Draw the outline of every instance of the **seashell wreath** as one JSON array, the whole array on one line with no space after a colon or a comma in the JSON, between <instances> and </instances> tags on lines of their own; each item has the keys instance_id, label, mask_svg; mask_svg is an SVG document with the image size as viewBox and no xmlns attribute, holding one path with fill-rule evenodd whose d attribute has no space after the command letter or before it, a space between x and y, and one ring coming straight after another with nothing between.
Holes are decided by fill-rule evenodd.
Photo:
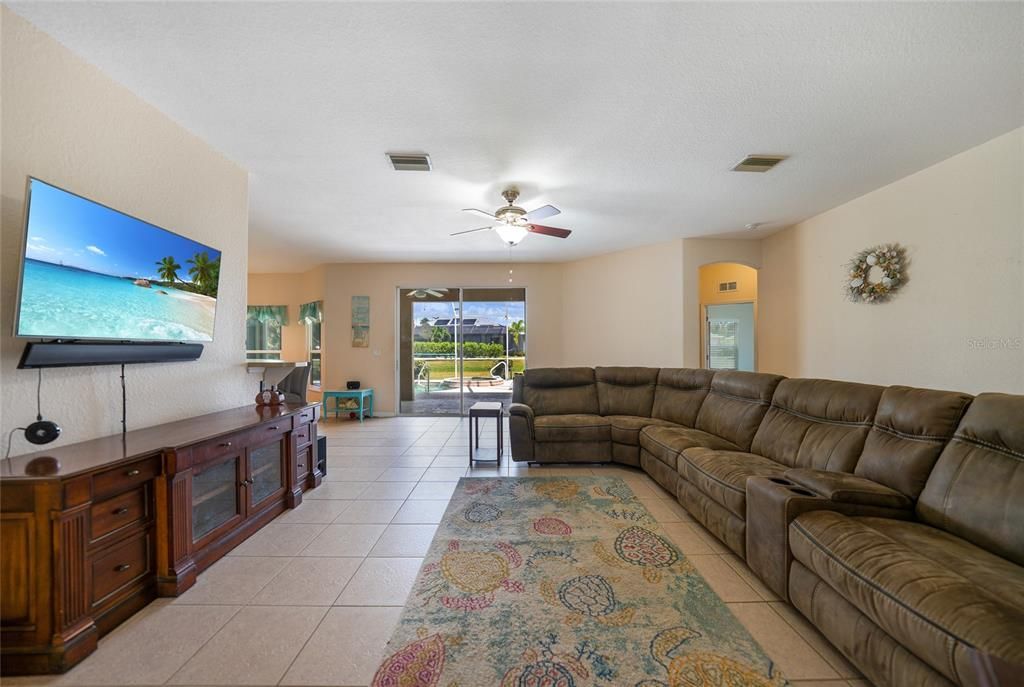
<instances>
[{"instance_id":1,"label":"seashell wreath","mask_svg":"<svg viewBox=\"0 0 1024 687\"><path fill-rule=\"evenodd\" d=\"M907 280L905 269L907 265L906 249L898 244L886 244L867 249L858 253L848 265L849 275L846 285L847 297L854 302L878 303L887 301ZM877 268L882 276L876 281L869 280L873 268Z\"/></svg>"}]
</instances>

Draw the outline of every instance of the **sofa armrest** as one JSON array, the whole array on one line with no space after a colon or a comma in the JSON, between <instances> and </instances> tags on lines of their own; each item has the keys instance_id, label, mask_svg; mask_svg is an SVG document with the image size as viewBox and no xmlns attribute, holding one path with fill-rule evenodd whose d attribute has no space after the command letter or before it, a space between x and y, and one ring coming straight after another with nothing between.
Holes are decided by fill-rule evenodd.
<instances>
[{"instance_id":1,"label":"sofa armrest","mask_svg":"<svg viewBox=\"0 0 1024 687\"><path fill-rule=\"evenodd\" d=\"M808 490L833 502L909 510L913 508L913 501L905 495L882 484L851 474L825 471L813 469L790 469L783 474L785 478Z\"/></svg>"},{"instance_id":2,"label":"sofa armrest","mask_svg":"<svg viewBox=\"0 0 1024 687\"><path fill-rule=\"evenodd\" d=\"M530 406L520 403L510 403L508 411L510 417L519 415L527 418L532 423L534 416L534 412Z\"/></svg>"},{"instance_id":3,"label":"sofa armrest","mask_svg":"<svg viewBox=\"0 0 1024 687\"><path fill-rule=\"evenodd\" d=\"M511 403L509 407L509 421L511 450L513 461L533 461L535 455L534 450L535 435L534 430L534 413L531 407L521 403Z\"/></svg>"},{"instance_id":4,"label":"sofa armrest","mask_svg":"<svg viewBox=\"0 0 1024 687\"><path fill-rule=\"evenodd\" d=\"M835 483L830 490L826 486L834 473L811 470L791 470L811 487L786 477L750 477L746 483L746 562L764 583L783 599L788 600L788 580L792 557L789 541L789 524L803 513L818 510L830 510L853 516L886 517L896 519L910 519L913 513L910 507L893 507L879 504L885 501L864 485L847 483L845 490ZM816 489L829 494L866 501L877 497L880 502L868 503L830 499ZM859 493L853 486L860 486L864 491ZM812 476L799 473L821 473ZM854 478L853 474L841 476ZM882 485L875 485L882 489L887 489Z\"/></svg>"}]
</instances>

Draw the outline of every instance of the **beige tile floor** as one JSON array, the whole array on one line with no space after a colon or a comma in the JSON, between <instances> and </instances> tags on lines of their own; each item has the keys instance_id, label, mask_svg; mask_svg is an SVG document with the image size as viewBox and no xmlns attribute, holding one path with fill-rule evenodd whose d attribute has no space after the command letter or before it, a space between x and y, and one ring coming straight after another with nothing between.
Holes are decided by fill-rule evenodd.
<instances>
[{"instance_id":1,"label":"beige tile floor","mask_svg":"<svg viewBox=\"0 0 1024 687\"><path fill-rule=\"evenodd\" d=\"M670 495L640 471L615 466L531 467L505 461L500 467L467 468L468 430L466 422L455 418L377 418L363 422L324 422L320 431L328 437L328 475L322 486L308 493L299 508L287 511L200 576L195 587L176 599L159 599L103 639L94 654L64 676L4 679L3 685L367 685L374 673L458 478L465 475L614 475L623 478L742 623L797 687L867 687L868 683L801 616L760 584L743 563L686 514ZM480 443L494 451L495 423L487 422Z\"/></svg>"}]
</instances>

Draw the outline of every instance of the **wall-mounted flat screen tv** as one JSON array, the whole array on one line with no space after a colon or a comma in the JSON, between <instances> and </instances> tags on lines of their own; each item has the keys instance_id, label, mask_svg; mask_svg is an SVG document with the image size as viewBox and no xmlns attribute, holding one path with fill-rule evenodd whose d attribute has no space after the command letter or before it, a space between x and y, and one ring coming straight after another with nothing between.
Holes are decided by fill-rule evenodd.
<instances>
[{"instance_id":1,"label":"wall-mounted flat screen tv","mask_svg":"<svg viewBox=\"0 0 1024 687\"><path fill-rule=\"evenodd\" d=\"M222 252L215 249L41 181L29 177L27 197L26 226L15 335L34 338L133 341L212 341Z\"/></svg>"}]
</instances>

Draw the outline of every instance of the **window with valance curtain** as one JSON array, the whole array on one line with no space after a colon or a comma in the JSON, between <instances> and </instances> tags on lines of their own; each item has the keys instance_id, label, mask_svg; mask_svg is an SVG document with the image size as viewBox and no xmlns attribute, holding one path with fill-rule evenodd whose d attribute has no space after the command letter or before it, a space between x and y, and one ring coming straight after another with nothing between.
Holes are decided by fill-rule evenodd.
<instances>
[{"instance_id":1,"label":"window with valance curtain","mask_svg":"<svg viewBox=\"0 0 1024 687\"><path fill-rule=\"evenodd\" d=\"M314 301L300 305L299 314L299 322L305 324L306 328L307 357L310 367L310 385L321 386L321 347L322 301Z\"/></svg>"},{"instance_id":2,"label":"window with valance curtain","mask_svg":"<svg viewBox=\"0 0 1024 687\"><path fill-rule=\"evenodd\" d=\"M251 359L266 359L279 360L281 357L282 327L288 324L287 311L287 306L263 305L247 306L246 333L246 358Z\"/></svg>"},{"instance_id":3,"label":"window with valance curtain","mask_svg":"<svg viewBox=\"0 0 1024 687\"><path fill-rule=\"evenodd\" d=\"M314 301L300 305L299 314L299 322L307 325L322 322L322 301Z\"/></svg>"}]
</instances>

